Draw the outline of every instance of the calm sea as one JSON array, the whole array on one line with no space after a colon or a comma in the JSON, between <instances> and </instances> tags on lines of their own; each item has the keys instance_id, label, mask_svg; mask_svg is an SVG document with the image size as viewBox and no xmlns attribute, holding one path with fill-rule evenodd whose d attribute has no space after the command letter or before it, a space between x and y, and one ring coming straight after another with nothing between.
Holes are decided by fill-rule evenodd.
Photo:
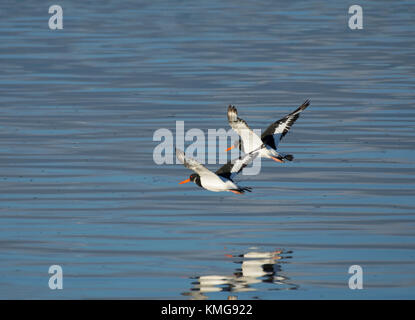
<instances>
[{"instance_id":1,"label":"calm sea","mask_svg":"<svg viewBox=\"0 0 415 320\"><path fill-rule=\"evenodd\" d=\"M63 30L49 30L49 4L43 1L1 1L0 12L0 299L130 298L135 299L225 299L231 295L241 299L382 299L415 298L415 55L415 5L413 1L363 1L363 30L349 30L349 2L339 1L56 1L63 9ZM226 107L232 102L252 128L263 128L298 107L308 97L312 102L280 145L280 151L295 154L294 162L282 164L264 160L258 176L240 176L241 184L251 186L254 192L243 195L207 192L193 184L177 185L191 173L181 165L158 165L153 162L154 132L162 127L174 131L177 121L184 121L186 130L227 128ZM50 265L61 265L63 272L63 290L50 290L48 285ZM363 269L363 290L349 290L349 266L358 265Z\"/></svg>"}]
</instances>

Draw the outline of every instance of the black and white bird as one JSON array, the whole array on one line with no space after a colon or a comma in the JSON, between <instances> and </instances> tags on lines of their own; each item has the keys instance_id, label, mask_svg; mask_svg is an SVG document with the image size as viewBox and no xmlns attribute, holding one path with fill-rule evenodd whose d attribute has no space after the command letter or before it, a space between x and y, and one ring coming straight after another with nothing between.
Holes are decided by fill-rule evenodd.
<instances>
[{"instance_id":1,"label":"black and white bird","mask_svg":"<svg viewBox=\"0 0 415 320\"><path fill-rule=\"evenodd\" d=\"M273 123L262 133L261 137L251 130L246 122L238 117L236 106L229 105L227 114L229 123L233 130L237 132L240 137L240 139L234 143L235 144L226 150L227 152L235 147L239 147L243 152L248 153L252 152L254 150L259 150L259 156L263 158L270 158L277 162L285 162L285 160L292 161L294 157L291 155L277 152L277 150L279 143L288 132L293 124L299 117L301 112L309 106L311 100L307 99L301 106L291 113L279 120Z\"/></svg>"},{"instance_id":2,"label":"black and white bird","mask_svg":"<svg viewBox=\"0 0 415 320\"><path fill-rule=\"evenodd\" d=\"M182 150L176 148L176 155L179 161L186 167L194 172L189 178L179 183L182 184L189 182L195 182L198 186L210 191L216 192L227 191L237 194L241 194L246 191L251 192L251 188L238 186L233 180L236 175L242 171L242 169L252 162L257 157L259 153L258 151L245 154L245 155L235 160L230 161L217 170L215 173L211 171L194 159L186 156Z\"/></svg>"}]
</instances>

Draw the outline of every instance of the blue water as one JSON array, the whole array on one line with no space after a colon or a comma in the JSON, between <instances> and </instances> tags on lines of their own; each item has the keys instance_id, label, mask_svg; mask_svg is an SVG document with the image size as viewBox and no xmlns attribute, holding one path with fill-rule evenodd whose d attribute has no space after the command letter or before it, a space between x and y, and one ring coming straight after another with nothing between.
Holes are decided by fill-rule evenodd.
<instances>
[{"instance_id":1,"label":"blue water","mask_svg":"<svg viewBox=\"0 0 415 320\"><path fill-rule=\"evenodd\" d=\"M341 1L254 1L59 1L64 13L63 30L48 30L48 4L41 1L7 1L0 3L0 235L0 299L130 298L135 299L225 299L231 296L241 299L415 299L415 71L415 4L411 1L363 1L364 30L348 29L348 3ZM177 185L191 173L181 165L156 165L153 160L153 133L161 127L175 131L176 121L185 121L185 129L227 129L226 106L232 102L252 128L264 128L301 104L308 97L312 102L280 145L280 151L295 154L294 162L282 164L264 160L259 176L240 176L241 184L253 187L253 192L242 196L204 191L193 184ZM63 290L49 290L49 266L57 264L63 268ZM363 290L349 290L349 266L360 265L363 270Z\"/></svg>"}]
</instances>

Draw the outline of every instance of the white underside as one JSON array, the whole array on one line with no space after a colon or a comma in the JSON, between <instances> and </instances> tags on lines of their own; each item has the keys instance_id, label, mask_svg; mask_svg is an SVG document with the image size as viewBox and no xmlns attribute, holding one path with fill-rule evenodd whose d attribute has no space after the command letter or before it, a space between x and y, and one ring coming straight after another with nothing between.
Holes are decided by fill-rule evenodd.
<instances>
[{"instance_id":1,"label":"white underside","mask_svg":"<svg viewBox=\"0 0 415 320\"><path fill-rule=\"evenodd\" d=\"M210 191L216 192L227 191L230 189L238 189L238 186L234 183L232 181L223 179L216 175L211 175L207 176L207 175L201 177L201 183L202 187Z\"/></svg>"},{"instance_id":2,"label":"white underside","mask_svg":"<svg viewBox=\"0 0 415 320\"><path fill-rule=\"evenodd\" d=\"M271 156L275 157L279 155L278 154L275 150L271 148L266 146L262 148L260 147L264 144L260 138L257 134L252 131L248 130L241 130L242 135L241 133L242 145L242 151L245 153L250 153L257 150L261 148L259 153L258 156L262 158L270 158ZM279 137L278 140L279 142Z\"/></svg>"},{"instance_id":3,"label":"white underside","mask_svg":"<svg viewBox=\"0 0 415 320\"><path fill-rule=\"evenodd\" d=\"M262 158L266 158L277 157L278 155L278 154L274 149L267 147L265 147L261 149L259 155Z\"/></svg>"}]
</instances>

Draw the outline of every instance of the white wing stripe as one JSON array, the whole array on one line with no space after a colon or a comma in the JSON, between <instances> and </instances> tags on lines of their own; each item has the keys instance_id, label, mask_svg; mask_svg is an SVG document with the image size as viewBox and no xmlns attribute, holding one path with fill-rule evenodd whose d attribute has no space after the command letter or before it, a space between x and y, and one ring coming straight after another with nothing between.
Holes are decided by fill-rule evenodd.
<instances>
[{"instance_id":1,"label":"white wing stripe","mask_svg":"<svg viewBox=\"0 0 415 320\"><path fill-rule=\"evenodd\" d=\"M193 171L199 174L200 176L205 175L212 175L216 176L216 175L196 160L192 158L186 156L184 152L181 150L176 148L176 155L178 159L184 166Z\"/></svg>"},{"instance_id":2,"label":"white wing stripe","mask_svg":"<svg viewBox=\"0 0 415 320\"><path fill-rule=\"evenodd\" d=\"M237 117L237 109L233 106L228 106L228 121L233 130L235 130L241 138L244 152L248 153L252 152L263 144L261 138L254 132L250 129L245 121Z\"/></svg>"}]
</instances>

